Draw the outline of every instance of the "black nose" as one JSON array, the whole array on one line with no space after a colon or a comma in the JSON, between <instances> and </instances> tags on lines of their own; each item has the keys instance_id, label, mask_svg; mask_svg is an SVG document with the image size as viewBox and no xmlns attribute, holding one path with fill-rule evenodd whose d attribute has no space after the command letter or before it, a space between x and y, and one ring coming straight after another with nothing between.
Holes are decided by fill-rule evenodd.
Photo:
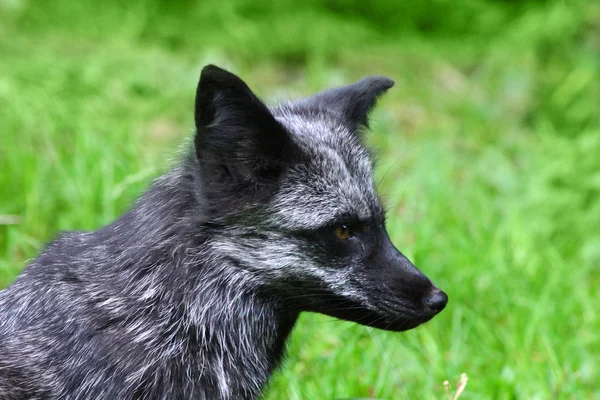
<instances>
[{"instance_id":1,"label":"black nose","mask_svg":"<svg viewBox=\"0 0 600 400\"><path fill-rule=\"evenodd\" d=\"M428 306L434 311L439 312L443 310L447 304L448 300L448 296L442 291L436 288L430 294L425 301Z\"/></svg>"}]
</instances>

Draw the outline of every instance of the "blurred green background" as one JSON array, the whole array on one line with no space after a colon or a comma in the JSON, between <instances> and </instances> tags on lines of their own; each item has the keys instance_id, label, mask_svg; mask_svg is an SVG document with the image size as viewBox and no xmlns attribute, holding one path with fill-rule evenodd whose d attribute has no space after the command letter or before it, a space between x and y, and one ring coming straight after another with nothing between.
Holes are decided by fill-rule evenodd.
<instances>
[{"instance_id":1,"label":"blurred green background","mask_svg":"<svg viewBox=\"0 0 600 400\"><path fill-rule=\"evenodd\" d=\"M193 96L201 67L209 61L238 73L267 101L298 96L373 74L389 75L397 82L374 113L370 142L379 152L378 180L389 211L389 231L395 243L451 297L448 308L429 324L402 334L386 333L317 315L303 315L293 335L286 365L272 380L266 399L330 399L358 397L389 399L445 399L443 381L456 382L463 371L471 378L461 399L600 399L600 1L507 1L491 0L418 2L343 0L134 1L0 0L0 287L8 286L24 265L61 229L96 229L124 212L151 181L176 161L179 147L192 133Z\"/></svg>"}]
</instances>

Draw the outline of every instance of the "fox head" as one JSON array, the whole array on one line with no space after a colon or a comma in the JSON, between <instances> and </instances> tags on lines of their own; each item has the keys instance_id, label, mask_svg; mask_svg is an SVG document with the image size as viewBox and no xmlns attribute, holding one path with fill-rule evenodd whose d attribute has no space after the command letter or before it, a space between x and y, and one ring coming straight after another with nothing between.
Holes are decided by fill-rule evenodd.
<instances>
[{"instance_id":1,"label":"fox head","mask_svg":"<svg viewBox=\"0 0 600 400\"><path fill-rule=\"evenodd\" d=\"M446 306L448 298L392 244L385 228L385 214L373 183L373 165L368 152L362 143L362 133L368 125L368 115L379 97L395 83L386 77L368 77L350 85L321 92L309 97L268 108L239 77L210 64L202 70L195 101L195 160L200 172L201 186L198 191L206 217L206 226L212 229L210 247L254 278L262 294L295 311L312 311L386 330L404 331L429 320Z\"/></svg>"}]
</instances>

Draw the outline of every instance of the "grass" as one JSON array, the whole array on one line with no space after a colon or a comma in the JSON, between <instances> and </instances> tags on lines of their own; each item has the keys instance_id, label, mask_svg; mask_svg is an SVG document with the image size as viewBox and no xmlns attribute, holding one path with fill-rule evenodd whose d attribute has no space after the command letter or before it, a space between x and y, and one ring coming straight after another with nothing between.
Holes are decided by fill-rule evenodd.
<instances>
[{"instance_id":1,"label":"grass","mask_svg":"<svg viewBox=\"0 0 600 400\"><path fill-rule=\"evenodd\" d=\"M593 1L518 2L472 1L459 6L439 2L401 6L394 2L367 9L360 1L254 2L239 0L207 4L189 1L95 2L0 0L0 288L9 284L27 262L61 229L94 229L116 218L176 157L178 147L191 135L193 94L201 66L209 61L235 70L268 100L299 95L373 74L386 74L398 82L374 113L371 144L379 150L377 177L389 210L389 231L395 243L451 297L447 310L423 327L401 334L386 333L316 315L303 315L292 337L287 362L273 379L265 399L336 399L358 397L389 399L446 399L443 381L449 379L455 388L463 371L470 380L460 399L599 399L600 327L600 141L600 7Z\"/></svg>"}]
</instances>

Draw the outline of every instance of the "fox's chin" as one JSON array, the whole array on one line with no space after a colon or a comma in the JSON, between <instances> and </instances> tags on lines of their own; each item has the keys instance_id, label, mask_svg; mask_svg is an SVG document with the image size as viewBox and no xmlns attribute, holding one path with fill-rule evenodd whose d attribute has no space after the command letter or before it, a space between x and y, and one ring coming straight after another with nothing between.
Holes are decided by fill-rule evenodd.
<instances>
[{"instance_id":1,"label":"fox's chin","mask_svg":"<svg viewBox=\"0 0 600 400\"><path fill-rule=\"evenodd\" d=\"M364 320L359 322L360 324L382 330L396 332L401 332L413 329L431 320L434 315L424 315L422 316L397 316L393 317L391 316L386 318L382 316L376 319L370 320Z\"/></svg>"},{"instance_id":2,"label":"fox's chin","mask_svg":"<svg viewBox=\"0 0 600 400\"><path fill-rule=\"evenodd\" d=\"M345 310L345 309L328 309L312 310L332 316L336 318L352 322L382 330L397 332L407 331L431 320L437 314L433 313L423 313L407 315L402 313L378 312L365 308L363 309L353 308Z\"/></svg>"}]
</instances>

